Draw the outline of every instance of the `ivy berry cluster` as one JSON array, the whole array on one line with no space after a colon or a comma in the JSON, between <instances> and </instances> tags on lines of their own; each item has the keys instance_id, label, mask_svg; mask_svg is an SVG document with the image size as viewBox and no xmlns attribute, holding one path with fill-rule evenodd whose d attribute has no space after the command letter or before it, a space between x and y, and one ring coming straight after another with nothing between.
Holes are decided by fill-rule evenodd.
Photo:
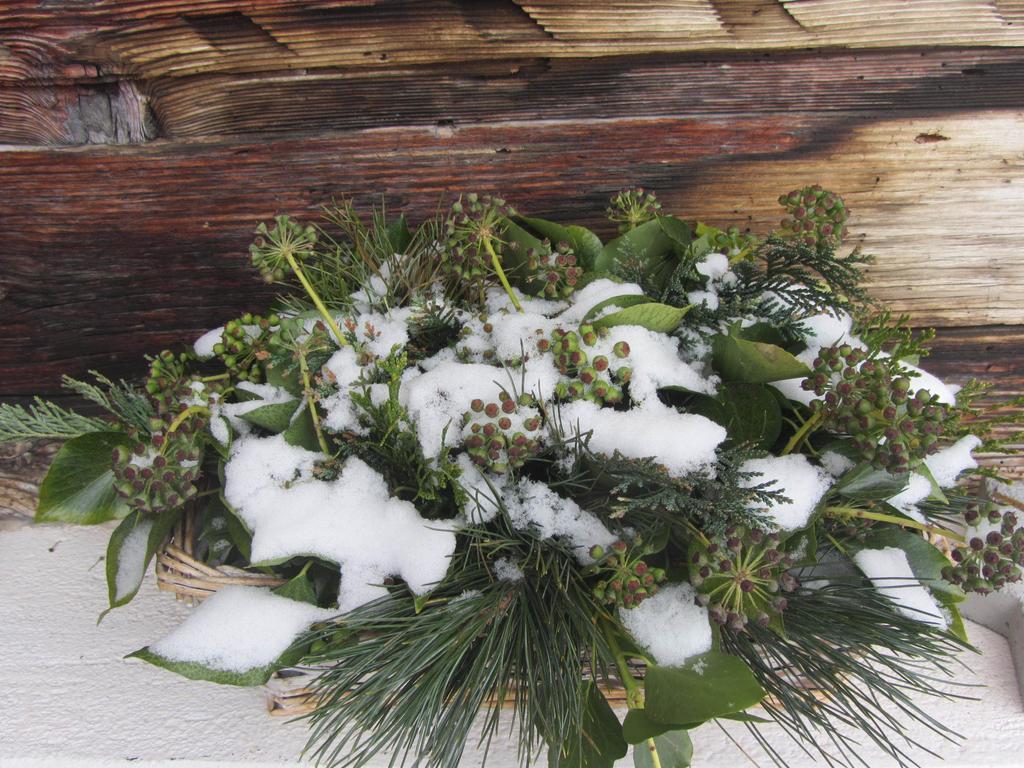
<instances>
[{"instance_id":1,"label":"ivy berry cluster","mask_svg":"<svg viewBox=\"0 0 1024 768\"><path fill-rule=\"evenodd\" d=\"M552 249L549 242L545 240L544 245L551 249L546 253L532 247L528 252L526 262L528 273L525 281L536 294L548 298L566 298L573 293L578 282L583 275L583 269L577 265L577 258L569 243L560 240ZM510 247L522 247L516 242L511 242Z\"/></svg>"},{"instance_id":2,"label":"ivy berry cluster","mask_svg":"<svg viewBox=\"0 0 1024 768\"><path fill-rule=\"evenodd\" d=\"M134 509L156 513L173 510L195 497L198 492L195 482L199 475L205 419L197 415L179 422L174 429L163 419L152 419L151 433L146 440L138 439L129 447L119 446L112 451L112 472L114 476L114 490Z\"/></svg>"},{"instance_id":3,"label":"ivy berry cluster","mask_svg":"<svg viewBox=\"0 0 1024 768\"><path fill-rule=\"evenodd\" d=\"M616 540L606 549L599 545L593 546L588 553L595 562L591 572L601 577L593 589L594 596L606 604L628 609L634 608L659 591L659 585L665 582L667 575L664 569L649 566L643 558L647 553L639 536L632 541L632 547L624 540Z\"/></svg>"},{"instance_id":4,"label":"ivy berry cluster","mask_svg":"<svg viewBox=\"0 0 1024 768\"><path fill-rule=\"evenodd\" d=\"M1020 566L1024 566L1024 527L1018 527L1017 515L1011 511L1003 512L993 505L985 513L974 507L964 513L965 522L975 529L985 522L989 531L971 537L965 545L956 548L950 554L953 563L943 569L942 575L944 579L969 591L985 594L1021 579Z\"/></svg>"},{"instance_id":5,"label":"ivy berry cluster","mask_svg":"<svg viewBox=\"0 0 1024 768\"><path fill-rule=\"evenodd\" d=\"M799 581L787 571L795 564L792 557L780 548L780 535L744 526L730 526L723 535L704 542L695 542L690 559L690 580L698 592L698 601L707 607L709 615L714 621L736 632L744 631L750 620L765 628L789 606L784 594L796 589Z\"/></svg>"},{"instance_id":6,"label":"ivy berry cluster","mask_svg":"<svg viewBox=\"0 0 1024 768\"><path fill-rule=\"evenodd\" d=\"M630 348L627 342L619 341L613 347L611 357L599 354L591 357L586 348L595 347L600 339L609 335L606 328L595 329L593 325L584 323L576 331L559 328L554 330L550 339L539 342L538 347L542 352L550 350L554 357L555 365L561 373L574 379L568 382L562 381L555 386L554 394L560 401L586 399L601 405L615 405L623 401L625 394L623 388L630 380L633 371L627 366L619 363L629 355Z\"/></svg>"},{"instance_id":7,"label":"ivy berry cluster","mask_svg":"<svg viewBox=\"0 0 1024 768\"><path fill-rule=\"evenodd\" d=\"M214 345L214 354L220 357L227 370L238 380L259 383L263 378L263 366L259 364L271 357L270 340L280 327L280 317L275 314L264 316L247 313L238 318L230 321L225 325L221 341Z\"/></svg>"},{"instance_id":8,"label":"ivy berry cluster","mask_svg":"<svg viewBox=\"0 0 1024 768\"><path fill-rule=\"evenodd\" d=\"M519 408L532 409L537 405L531 395L523 394L516 400L509 393L501 391L498 402L487 402L478 398L471 402L469 411L464 414L464 426L468 427L469 433L463 441L471 460L479 466L497 474L502 474L521 467L540 452L541 445L537 435L541 426L540 415L530 415L523 418Z\"/></svg>"},{"instance_id":9,"label":"ivy berry cluster","mask_svg":"<svg viewBox=\"0 0 1024 768\"><path fill-rule=\"evenodd\" d=\"M823 399L815 400L810 404L812 411L821 413L826 426L836 432L851 435L853 447L876 467L899 473L908 471L920 465L925 457L939 450L941 436L959 423L959 414L923 388L913 394L911 381L894 358L869 358L864 350L845 345L822 348L812 365L812 374L802 382L802 387Z\"/></svg>"},{"instance_id":10,"label":"ivy berry cluster","mask_svg":"<svg viewBox=\"0 0 1024 768\"><path fill-rule=\"evenodd\" d=\"M792 191L779 197L779 202L786 211L787 215L780 223L780 235L800 240L809 246L823 245L837 248L844 236L849 212L842 198L817 184Z\"/></svg>"},{"instance_id":11,"label":"ivy berry cluster","mask_svg":"<svg viewBox=\"0 0 1024 768\"><path fill-rule=\"evenodd\" d=\"M504 233L506 220L515 215L515 210L502 198L471 193L462 197L453 204L444 225L447 246L444 256L448 268L454 277L471 282L487 280L491 273L489 248L493 248L492 242L500 240Z\"/></svg>"}]
</instances>

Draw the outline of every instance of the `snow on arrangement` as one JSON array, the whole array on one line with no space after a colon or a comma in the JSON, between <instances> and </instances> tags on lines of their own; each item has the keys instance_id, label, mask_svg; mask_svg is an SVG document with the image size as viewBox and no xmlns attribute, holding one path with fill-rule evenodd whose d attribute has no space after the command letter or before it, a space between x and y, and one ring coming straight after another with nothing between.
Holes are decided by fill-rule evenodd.
<instances>
[{"instance_id":1,"label":"snow on arrangement","mask_svg":"<svg viewBox=\"0 0 1024 768\"><path fill-rule=\"evenodd\" d=\"M690 584L683 583L666 587L633 609L620 609L619 616L625 627L642 647L649 651L657 663L666 666L681 666L690 658L710 650L712 646L712 635L706 609L696 603L696 592Z\"/></svg>"},{"instance_id":2,"label":"snow on arrangement","mask_svg":"<svg viewBox=\"0 0 1024 768\"><path fill-rule=\"evenodd\" d=\"M510 522L518 529L533 527L542 538L560 537L566 540L576 551L578 559L584 563L593 562L588 553L593 545L608 546L617 539L595 516L583 510L572 500L558 495L545 484L523 479L509 492L503 496Z\"/></svg>"},{"instance_id":3,"label":"snow on arrangement","mask_svg":"<svg viewBox=\"0 0 1024 768\"><path fill-rule=\"evenodd\" d=\"M382 583L390 575L402 577L415 593L422 593L445 576L455 545L455 535L441 523L425 521L411 503L391 497L383 477L357 458L348 458L338 479L326 482L312 477L313 464L324 456L286 443L282 435L265 438L246 437L236 442L225 470L225 497L253 533L251 561L255 563L281 560L298 555L316 555L341 565L342 575L338 607L345 612L386 593Z\"/></svg>"},{"instance_id":4,"label":"snow on arrangement","mask_svg":"<svg viewBox=\"0 0 1024 768\"><path fill-rule=\"evenodd\" d=\"M948 625L947 620L934 599L913 573L904 551L893 547L888 547L876 550L863 549L853 557L855 563L870 580L878 591L891 599L895 604L899 613L909 618L942 628Z\"/></svg>"},{"instance_id":5,"label":"snow on arrangement","mask_svg":"<svg viewBox=\"0 0 1024 768\"><path fill-rule=\"evenodd\" d=\"M833 482L832 477L824 470L811 464L803 454L791 454L785 456L760 458L746 461L741 467L742 472L760 473L745 480L744 486L751 487L766 483L772 483L765 490L778 492L789 500L771 503L766 510L766 516L782 530L791 530L803 527L807 523L818 504Z\"/></svg>"},{"instance_id":6,"label":"snow on arrangement","mask_svg":"<svg viewBox=\"0 0 1024 768\"><path fill-rule=\"evenodd\" d=\"M221 589L198 606L185 621L160 640L149 647L150 651L170 661L195 663L226 672L241 672L268 667L276 662L298 636L314 622L328 619L337 612L275 595L265 588L231 585Z\"/></svg>"}]
</instances>

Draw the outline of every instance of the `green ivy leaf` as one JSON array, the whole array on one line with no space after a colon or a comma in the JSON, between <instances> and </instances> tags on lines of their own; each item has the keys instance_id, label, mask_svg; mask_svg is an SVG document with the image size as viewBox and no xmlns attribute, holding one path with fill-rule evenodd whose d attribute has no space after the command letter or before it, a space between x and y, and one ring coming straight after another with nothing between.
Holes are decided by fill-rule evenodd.
<instances>
[{"instance_id":1,"label":"green ivy leaf","mask_svg":"<svg viewBox=\"0 0 1024 768\"><path fill-rule=\"evenodd\" d=\"M731 440L736 443L751 443L766 449L770 448L778 439L782 425L782 412L777 400L766 385L760 384L726 383L721 386L714 400L717 404L717 408L707 408L707 412L702 414L725 427Z\"/></svg>"},{"instance_id":2,"label":"green ivy leaf","mask_svg":"<svg viewBox=\"0 0 1024 768\"><path fill-rule=\"evenodd\" d=\"M521 286L524 279L530 272L528 265L528 252L533 249L542 254L548 254L551 250L546 244L510 219L504 219L504 233L505 247L501 250L503 268L511 279Z\"/></svg>"},{"instance_id":3,"label":"green ivy leaf","mask_svg":"<svg viewBox=\"0 0 1024 768\"><path fill-rule=\"evenodd\" d=\"M69 439L57 453L41 486L35 522L55 522L88 525L125 517L129 511L127 504L116 494L112 469L112 454L115 447L128 445L128 436L118 432L96 432Z\"/></svg>"},{"instance_id":4,"label":"green ivy leaf","mask_svg":"<svg viewBox=\"0 0 1024 768\"><path fill-rule=\"evenodd\" d=\"M692 742L686 730L674 730L667 733L654 737L654 747L657 752L660 768L688 768L691 764L693 749ZM654 768L653 756L650 748L645 744L638 744L633 751L635 768Z\"/></svg>"},{"instance_id":5,"label":"green ivy leaf","mask_svg":"<svg viewBox=\"0 0 1024 768\"><path fill-rule=\"evenodd\" d=\"M623 736L627 743L633 745L640 744L650 738L655 737L672 730L684 727L679 724L660 723L651 719L644 709L630 709L625 716L622 726ZM699 724L689 724L689 727L695 727Z\"/></svg>"},{"instance_id":6,"label":"green ivy leaf","mask_svg":"<svg viewBox=\"0 0 1024 768\"><path fill-rule=\"evenodd\" d=\"M286 375L284 365L266 365L264 371L267 383L273 386L282 388L290 394L299 397L303 390L300 372L298 366L291 367ZM238 400L256 399L255 393L247 393L243 390L236 390L236 395ZM252 397L242 397L244 393Z\"/></svg>"},{"instance_id":7,"label":"green ivy leaf","mask_svg":"<svg viewBox=\"0 0 1024 768\"><path fill-rule=\"evenodd\" d=\"M623 738L621 726L614 712L594 682L583 680L583 703L582 734L580 739L572 738L565 745L548 745L548 768L612 768L616 760L624 757L628 750L628 746Z\"/></svg>"},{"instance_id":8,"label":"green ivy leaf","mask_svg":"<svg viewBox=\"0 0 1024 768\"><path fill-rule=\"evenodd\" d=\"M299 602L307 603L313 605L318 605L316 590L307 573L314 562L311 560L306 563L298 574L286 583L273 589L272 592L280 596Z\"/></svg>"},{"instance_id":9,"label":"green ivy leaf","mask_svg":"<svg viewBox=\"0 0 1024 768\"><path fill-rule=\"evenodd\" d=\"M745 340L770 344L781 347L785 345L785 339L780 331L774 326L766 322L758 322L751 325L740 328L735 332L737 337Z\"/></svg>"},{"instance_id":10,"label":"green ivy leaf","mask_svg":"<svg viewBox=\"0 0 1024 768\"><path fill-rule=\"evenodd\" d=\"M719 651L712 650L691 659L682 667L650 666L645 679L645 711L652 720L670 724L701 722L727 714L743 711L761 700L766 694L750 670L741 659Z\"/></svg>"},{"instance_id":11,"label":"green ivy leaf","mask_svg":"<svg viewBox=\"0 0 1024 768\"><path fill-rule=\"evenodd\" d=\"M584 322L587 322L605 308L611 306L622 308L626 308L641 304L654 303L653 299L644 295L628 294L605 299L589 309L584 317Z\"/></svg>"},{"instance_id":12,"label":"green ivy leaf","mask_svg":"<svg viewBox=\"0 0 1024 768\"><path fill-rule=\"evenodd\" d=\"M626 261L635 261L652 267L658 263L664 255L672 250L673 241L662 227L657 218L639 226L605 244L594 264L595 271L612 271L616 265Z\"/></svg>"},{"instance_id":13,"label":"green ivy leaf","mask_svg":"<svg viewBox=\"0 0 1024 768\"><path fill-rule=\"evenodd\" d=\"M144 515L140 510L133 511L121 521L109 538L105 561L109 608L100 615L100 620L112 609L128 604L137 593L140 587L145 573L156 551L163 542L181 515L181 509L155 514ZM134 551L125 556L136 558L131 562L122 562L122 552L124 544L128 537L140 527L144 528L146 539L146 547L141 553L141 558L136 557L139 553ZM126 591L119 596L117 586L118 575L124 567L138 574Z\"/></svg>"},{"instance_id":14,"label":"green ivy leaf","mask_svg":"<svg viewBox=\"0 0 1024 768\"><path fill-rule=\"evenodd\" d=\"M301 447L311 451L321 451L312 420L312 415L308 407L302 407L302 412L296 415L284 432L284 439L288 444Z\"/></svg>"},{"instance_id":15,"label":"green ivy leaf","mask_svg":"<svg viewBox=\"0 0 1024 768\"><path fill-rule=\"evenodd\" d=\"M389 223L386 228L386 235L394 253L404 254L412 240L412 235L407 222L405 215L403 214L396 219Z\"/></svg>"},{"instance_id":16,"label":"green ivy leaf","mask_svg":"<svg viewBox=\"0 0 1024 768\"><path fill-rule=\"evenodd\" d=\"M885 470L873 467L869 462L863 462L844 474L835 488L837 492L846 497L851 499L868 501L889 499L905 490L909 482L909 473L902 473L894 476Z\"/></svg>"},{"instance_id":17,"label":"green ivy leaf","mask_svg":"<svg viewBox=\"0 0 1024 768\"><path fill-rule=\"evenodd\" d=\"M277 434L285 431L289 426L299 404L299 400L291 400L284 402L264 405L240 415L240 418L247 422Z\"/></svg>"},{"instance_id":18,"label":"green ivy leaf","mask_svg":"<svg viewBox=\"0 0 1024 768\"><path fill-rule=\"evenodd\" d=\"M674 216L667 215L665 216L660 216L656 219L662 230L681 251L688 248L693 239L693 232L690 226L685 222Z\"/></svg>"},{"instance_id":19,"label":"green ivy leaf","mask_svg":"<svg viewBox=\"0 0 1024 768\"><path fill-rule=\"evenodd\" d=\"M669 333L676 329L689 310L689 306L680 308L653 302L635 304L594 321L594 327L603 328L622 325L637 325L652 331L663 333Z\"/></svg>"},{"instance_id":20,"label":"green ivy leaf","mask_svg":"<svg viewBox=\"0 0 1024 768\"><path fill-rule=\"evenodd\" d=\"M743 340L730 335L718 334L713 337L712 342L713 366L725 381L755 384L765 384L775 381L806 376L811 373L810 369L791 354L783 349L772 344Z\"/></svg>"},{"instance_id":21,"label":"green ivy leaf","mask_svg":"<svg viewBox=\"0 0 1024 768\"><path fill-rule=\"evenodd\" d=\"M129 654L124 658L137 658L159 667L166 669L189 679L206 681L222 684L251 687L264 684L275 671L298 661L292 655L287 659L283 658L273 664L240 672L227 671L215 669L193 662L184 662L171 660L154 653L148 646Z\"/></svg>"}]
</instances>

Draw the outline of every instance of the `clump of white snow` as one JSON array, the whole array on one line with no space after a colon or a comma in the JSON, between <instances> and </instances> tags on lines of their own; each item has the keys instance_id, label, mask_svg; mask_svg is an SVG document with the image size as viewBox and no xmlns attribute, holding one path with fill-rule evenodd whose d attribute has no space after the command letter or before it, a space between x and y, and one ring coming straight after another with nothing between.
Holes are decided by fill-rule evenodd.
<instances>
[{"instance_id":1,"label":"clump of white snow","mask_svg":"<svg viewBox=\"0 0 1024 768\"><path fill-rule=\"evenodd\" d=\"M692 657L708 651L712 646L712 633L706 608L696 604L696 592L689 583L681 583L664 587L655 595L646 599L635 608L619 610L620 621L641 647L649 651L658 664L666 666L680 666Z\"/></svg>"},{"instance_id":2,"label":"clump of white snow","mask_svg":"<svg viewBox=\"0 0 1024 768\"><path fill-rule=\"evenodd\" d=\"M117 569L115 580L115 600L119 601L136 591L144 576L149 535L154 523L151 519L139 519L133 529L123 540L118 554Z\"/></svg>"},{"instance_id":3,"label":"clump of white snow","mask_svg":"<svg viewBox=\"0 0 1024 768\"><path fill-rule=\"evenodd\" d=\"M960 474L966 470L976 468L978 465L971 453L980 446L982 441L974 435L967 435L952 445L945 448L926 458L925 463L940 487L945 488L954 486Z\"/></svg>"},{"instance_id":4,"label":"clump of white snow","mask_svg":"<svg viewBox=\"0 0 1024 768\"><path fill-rule=\"evenodd\" d=\"M514 527L521 530L533 528L541 538L561 538L576 550L577 559L586 564L593 561L588 552L595 545L606 547L616 540L616 536L611 533L596 516L580 508L573 500L560 496L543 483L523 479L504 493L503 498L509 519Z\"/></svg>"},{"instance_id":5,"label":"clump of white snow","mask_svg":"<svg viewBox=\"0 0 1024 768\"><path fill-rule=\"evenodd\" d=\"M643 289L635 283L621 283L605 278L592 281L570 296L571 306L563 312L558 318L564 322L581 322L588 313L597 305L607 300L624 296L643 296Z\"/></svg>"},{"instance_id":6,"label":"clump of white snow","mask_svg":"<svg viewBox=\"0 0 1024 768\"><path fill-rule=\"evenodd\" d=\"M923 516L917 508L917 505L931 494L932 490L931 482L925 477L919 473L911 473L907 487L898 494L888 499L887 502L903 513L915 519L923 520Z\"/></svg>"},{"instance_id":7,"label":"clump of white snow","mask_svg":"<svg viewBox=\"0 0 1024 768\"><path fill-rule=\"evenodd\" d=\"M246 437L235 442L225 469L225 498L253 533L251 561L255 563L279 560L299 555L315 555L340 564L342 575L338 606L344 613L385 593L383 582L387 576L398 576L405 580L412 591L420 595L445 576L455 545L455 535L441 523L424 520L411 503L390 496L383 477L357 458L348 459L336 481L323 481L312 478L313 464L324 456L286 443L281 435L265 438Z\"/></svg>"},{"instance_id":8,"label":"clump of white snow","mask_svg":"<svg viewBox=\"0 0 1024 768\"><path fill-rule=\"evenodd\" d=\"M179 626L149 648L151 652L171 661L197 663L212 669L230 672L241 672L266 667L276 662L300 634L312 623L330 618L337 612L275 595L263 588L232 585L223 588L200 604Z\"/></svg>"},{"instance_id":9,"label":"clump of white snow","mask_svg":"<svg viewBox=\"0 0 1024 768\"><path fill-rule=\"evenodd\" d=\"M220 326L209 331L200 336L194 343L193 347L196 355L203 360L212 358L214 354L214 348L216 344L221 343L225 326Z\"/></svg>"},{"instance_id":10,"label":"clump of white snow","mask_svg":"<svg viewBox=\"0 0 1024 768\"><path fill-rule=\"evenodd\" d=\"M649 402L642 407L623 412L600 408L590 401L581 400L561 405L560 416L567 430L578 426L581 433L590 432L589 447L595 452L611 455L616 451L629 458L654 458L672 474L679 476L695 471L713 472L717 446L728 437L725 428L700 415L683 413L657 402Z\"/></svg>"},{"instance_id":11,"label":"clump of white snow","mask_svg":"<svg viewBox=\"0 0 1024 768\"><path fill-rule=\"evenodd\" d=\"M351 346L346 346L334 353L323 366L321 370L326 379L338 385L338 391L320 400L324 411L323 425L328 429L338 432L348 430L356 432L360 431L359 412L352 402L351 393L353 385L360 380L362 371L356 352Z\"/></svg>"},{"instance_id":12,"label":"clump of white snow","mask_svg":"<svg viewBox=\"0 0 1024 768\"><path fill-rule=\"evenodd\" d=\"M840 477L855 466L855 462L850 458L835 451L828 450L823 452L820 457L820 461L823 468L833 477Z\"/></svg>"},{"instance_id":13,"label":"clump of white snow","mask_svg":"<svg viewBox=\"0 0 1024 768\"><path fill-rule=\"evenodd\" d=\"M741 471L761 473L744 481L744 487L752 487L768 482L772 483L766 490L778 492L791 501L772 503L766 509L767 516L782 530L792 530L804 527L823 496L831 486L833 479L826 471L811 464L803 454L791 454L777 457L773 456L748 460L741 467ZM764 507L752 502L750 507L760 509Z\"/></svg>"},{"instance_id":14,"label":"clump of white snow","mask_svg":"<svg viewBox=\"0 0 1024 768\"><path fill-rule=\"evenodd\" d=\"M914 574L903 550L892 547L874 550L868 549L862 550L854 556L854 562L871 581L878 591L891 599L896 605L898 612L907 617L944 629L948 622L935 600Z\"/></svg>"}]
</instances>

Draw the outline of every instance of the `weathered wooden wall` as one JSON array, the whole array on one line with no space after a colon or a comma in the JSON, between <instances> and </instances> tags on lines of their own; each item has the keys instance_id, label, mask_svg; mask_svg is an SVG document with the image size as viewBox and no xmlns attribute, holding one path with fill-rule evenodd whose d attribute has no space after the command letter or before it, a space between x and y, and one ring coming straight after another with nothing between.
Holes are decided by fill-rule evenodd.
<instances>
[{"instance_id":1,"label":"weathered wooden wall","mask_svg":"<svg viewBox=\"0 0 1024 768\"><path fill-rule=\"evenodd\" d=\"M931 368L954 379L985 373L1004 392L1024 391L1024 4L1016 0L610 0L5 0L0 12L0 399L57 393L60 373L99 368L116 376L139 373L142 353L187 339L267 297L243 257L255 221L281 211L311 215L333 195L385 195L389 203L425 214L448 192L498 189L523 209L597 224L609 193L635 183L658 191L667 210L764 231L774 224L777 193L816 181L844 193L853 209L853 238L879 258L870 276L874 295L942 330Z\"/></svg>"}]
</instances>

